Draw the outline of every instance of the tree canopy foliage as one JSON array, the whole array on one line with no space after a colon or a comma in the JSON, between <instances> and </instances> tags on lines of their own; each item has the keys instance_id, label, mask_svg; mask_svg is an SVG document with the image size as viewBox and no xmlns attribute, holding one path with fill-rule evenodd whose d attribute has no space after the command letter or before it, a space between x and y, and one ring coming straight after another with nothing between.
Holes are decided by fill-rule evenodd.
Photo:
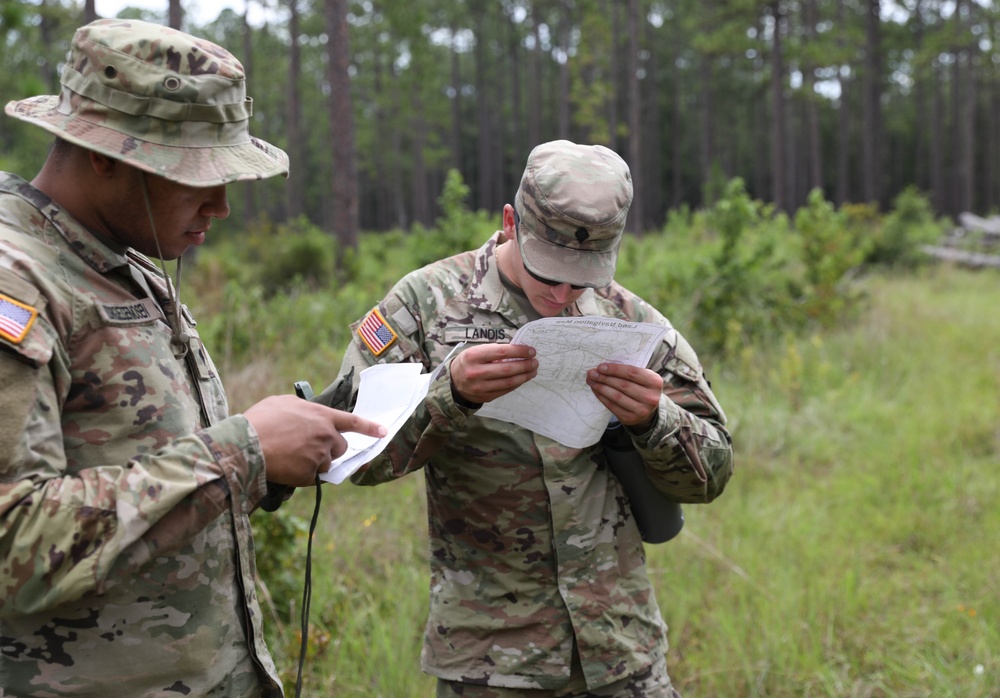
<instances>
[{"instance_id":1,"label":"tree canopy foliage","mask_svg":"<svg viewBox=\"0 0 1000 698\"><path fill-rule=\"evenodd\" d=\"M495 211L512 198L528 152L535 143L556 138L607 144L629 160L638 189L631 216L646 230L663 225L671 209L709 207L729 179L741 177L750 195L790 214L807 204L813 188L835 204L872 203L884 210L908 187L927 193L937 215L994 210L1000 202L1000 6L985 0L273 0L245 0L246 17L227 7L205 26L195 26L182 14L181 28L214 40L233 51L247 65L256 133L294 153L291 179L232 191L235 214L282 222L299 215L329 230L346 204L337 176L353 172L359 227L372 231L434 224L440 214L436 203L450 170L457 170L469 187L472 209ZM79 0L0 0L0 93L15 98L58 90L58 67L85 9ZM0 131L0 167L29 173L41 161L50 138L7 118ZM346 5L347 36L331 40L330 8ZM128 8L120 15L168 23L168 2L160 12ZM348 84L353 126L338 111L344 84ZM354 129L346 155L339 125Z\"/></svg>"}]
</instances>

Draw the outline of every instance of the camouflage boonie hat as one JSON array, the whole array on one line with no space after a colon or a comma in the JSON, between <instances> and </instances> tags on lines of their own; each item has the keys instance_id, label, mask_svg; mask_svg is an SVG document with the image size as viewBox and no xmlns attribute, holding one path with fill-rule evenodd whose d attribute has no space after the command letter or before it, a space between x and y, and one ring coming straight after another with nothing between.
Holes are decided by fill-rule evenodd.
<instances>
[{"instance_id":1,"label":"camouflage boonie hat","mask_svg":"<svg viewBox=\"0 0 1000 698\"><path fill-rule=\"evenodd\" d=\"M575 285L599 288L607 286L613 279L621 236L633 195L633 187L629 167L619 155L604 146L575 144L564 139L538 145L530 153L513 205L519 216L518 239L521 255L527 270L540 277Z\"/></svg>"},{"instance_id":2,"label":"camouflage boonie hat","mask_svg":"<svg viewBox=\"0 0 1000 698\"><path fill-rule=\"evenodd\" d=\"M41 96L7 103L5 111L9 115L41 127L73 143L173 181L195 187L214 186L240 180L254 180L288 173L288 157L282 150L248 134L253 100L246 95L244 66L230 53L218 45L160 25L134 20L101 19L77 29L61 78L61 95Z\"/></svg>"}]
</instances>

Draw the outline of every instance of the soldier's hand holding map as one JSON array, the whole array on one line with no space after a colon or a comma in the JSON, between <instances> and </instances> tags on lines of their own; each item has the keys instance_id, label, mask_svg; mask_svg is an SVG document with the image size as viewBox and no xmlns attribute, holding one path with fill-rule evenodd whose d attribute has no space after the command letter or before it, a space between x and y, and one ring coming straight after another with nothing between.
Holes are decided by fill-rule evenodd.
<instances>
[{"instance_id":1,"label":"soldier's hand holding map","mask_svg":"<svg viewBox=\"0 0 1000 698\"><path fill-rule=\"evenodd\" d=\"M537 372L538 362L534 359L535 351L532 347L523 344L512 343L508 344L485 344L468 347L454 358L450 371L453 389L462 402L480 404L489 402L508 393L534 378Z\"/></svg>"}]
</instances>

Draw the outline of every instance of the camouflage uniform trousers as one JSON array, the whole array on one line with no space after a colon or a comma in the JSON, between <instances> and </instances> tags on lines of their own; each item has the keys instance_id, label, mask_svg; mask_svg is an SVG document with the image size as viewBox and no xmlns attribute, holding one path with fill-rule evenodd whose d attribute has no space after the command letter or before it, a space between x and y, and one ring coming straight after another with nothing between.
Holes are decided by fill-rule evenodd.
<instances>
[{"instance_id":1,"label":"camouflage uniform trousers","mask_svg":"<svg viewBox=\"0 0 1000 698\"><path fill-rule=\"evenodd\" d=\"M663 657L644 671L622 680L593 690L587 690L577 655L574 651L573 662L570 680L565 687L555 690L517 689L474 685L455 681L438 680L436 698L681 698L680 694L673 688L667 670L666 661Z\"/></svg>"}]
</instances>

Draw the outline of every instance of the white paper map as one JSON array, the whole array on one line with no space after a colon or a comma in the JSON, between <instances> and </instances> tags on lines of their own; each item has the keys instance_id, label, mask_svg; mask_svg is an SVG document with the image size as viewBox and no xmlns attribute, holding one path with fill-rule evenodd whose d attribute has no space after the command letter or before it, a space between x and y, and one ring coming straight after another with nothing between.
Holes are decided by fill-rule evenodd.
<instances>
[{"instance_id":1,"label":"white paper map","mask_svg":"<svg viewBox=\"0 0 1000 698\"><path fill-rule=\"evenodd\" d=\"M642 367L646 366L655 348L669 329L656 324L633 322L597 316L545 318L528 323L517 331L511 343L534 346L539 365L537 376L513 391L484 405L476 414L513 423L543 435L569 447L584 448L599 441L612 414L599 401L586 383L586 371L604 362L627 364Z\"/></svg>"}]
</instances>

